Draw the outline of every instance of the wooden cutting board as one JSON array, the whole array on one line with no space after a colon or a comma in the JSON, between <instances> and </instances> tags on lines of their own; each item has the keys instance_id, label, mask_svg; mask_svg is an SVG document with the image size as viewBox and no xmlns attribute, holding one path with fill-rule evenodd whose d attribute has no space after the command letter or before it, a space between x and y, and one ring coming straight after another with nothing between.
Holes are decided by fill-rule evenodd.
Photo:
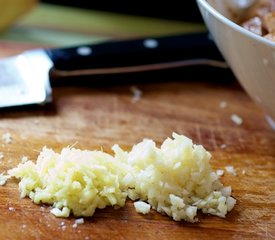
<instances>
[{"instance_id":1,"label":"wooden cutting board","mask_svg":"<svg viewBox=\"0 0 275 240\"><path fill-rule=\"evenodd\" d=\"M165 81L152 83L134 83L143 93L140 101L134 102L133 95L130 90L131 84L111 87L59 87L54 89L54 102L48 106L0 110L0 136L7 132L11 133L13 141L9 144L0 143L0 151L5 155L0 164L0 173L18 165L23 155L35 160L44 145L57 151L75 143L77 148L94 150L102 147L108 152L114 144L119 144L125 149L129 149L144 138L151 138L159 144L174 132L188 136L196 143L204 145L213 155L211 163L214 169L223 169L230 164L237 170L237 177L227 173L220 179L225 185L232 185L233 195L237 200L237 204L225 219L199 213L199 222L192 224L184 222L176 222L153 211L148 215L141 215L135 212L132 201L127 201L126 207L116 210L109 208L97 211L93 217L85 219L85 223L73 229L74 220L73 216L67 219L57 218L52 215L48 206L36 205L29 199L19 199L18 182L13 179L0 189L0 239L211 239L215 238L226 239L275 239L275 132L268 126L263 113L250 99L234 78L226 81L222 76L218 81L206 76L193 78L186 76L176 77L172 74L166 77ZM23 44L11 42L1 42L1 57L15 54L23 50L44 45ZM237 125L229 119L232 114L238 114L243 120L242 125ZM219 107L222 101L227 103L226 108Z\"/></svg>"},{"instance_id":2,"label":"wooden cutting board","mask_svg":"<svg viewBox=\"0 0 275 240\"><path fill-rule=\"evenodd\" d=\"M197 144L201 144L212 153L212 165L214 169L223 169L230 164L237 170L237 177L226 173L221 179L224 185L231 185L238 205L224 219L199 213L199 222L194 224L174 221L153 211L148 215L141 215L135 212L132 201L127 201L126 207L116 210L109 208L97 211L93 217L85 219L84 224L73 229L74 218L63 219L54 217L50 212L50 206L35 205L30 199L20 199L17 180L11 180L4 186L0 187L0 239L212 239L216 237L222 239L275 239L275 133L267 124L263 113L249 98L233 77L229 82L222 76L211 79L201 76L178 76L175 82L175 73L164 77L162 82L142 84L141 81L152 80L142 76L135 84L143 93L140 101L133 102L132 84L110 87L58 87L54 89L54 102L48 106L0 110L0 137L8 131L12 136L12 143L6 144L0 143L0 151L5 155L0 164L0 173L16 166L24 155L35 161L39 152L45 145L58 151L67 146L74 144L81 149L98 149L102 147L108 152L114 144L119 144L125 149L129 149L144 138L150 138L160 144L174 132L188 136ZM201 25L142 18L46 5L39 6L5 34L0 36L0 58L20 53L22 50L53 45L60 46L96 41L108 38L129 38L152 35L174 34L202 30ZM238 114L243 120L243 124L237 125L229 119L232 114ZM227 102L227 107L220 107L221 102Z\"/></svg>"}]
</instances>

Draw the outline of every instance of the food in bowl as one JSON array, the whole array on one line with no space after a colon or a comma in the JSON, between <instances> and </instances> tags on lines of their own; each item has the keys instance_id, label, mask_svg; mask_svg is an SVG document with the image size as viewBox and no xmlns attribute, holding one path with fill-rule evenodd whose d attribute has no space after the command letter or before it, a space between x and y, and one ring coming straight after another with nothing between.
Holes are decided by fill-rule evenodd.
<instances>
[{"instance_id":1,"label":"food in bowl","mask_svg":"<svg viewBox=\"0 0 275 240\"><path fill-rule=\"evenodd\" d=\"M256 0L197 0L198 6L208 29L211 35L226 61L241 85L248 94L262 109L266 115L266 118L271 127L275 130L275 99L274 95L275 89L275 42L259 35L255 34L241 26L240 23L244 20L244 16L254 7L254 4L257 4Z\"/></svg>"},{"instance_id":2,"label":"food in bowl","mask_svg":"<svg viewBox=\"0 0 275 240\"><path fill-rule=\"evenodd\" d=\"M273 41L275 41L275 0L258 0L250 7L249 7L247 11L245 11L243 22L242 21L241 26L254 33L264 37Z\"/></svg>"}]
</instances>

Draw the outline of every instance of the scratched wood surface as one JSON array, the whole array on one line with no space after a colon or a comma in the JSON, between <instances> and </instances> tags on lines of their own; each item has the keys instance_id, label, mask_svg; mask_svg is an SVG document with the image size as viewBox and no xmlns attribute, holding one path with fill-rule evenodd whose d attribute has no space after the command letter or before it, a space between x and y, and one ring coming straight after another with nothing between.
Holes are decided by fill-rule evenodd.
<instances>
[{"instance_id":1,"label":"scratched wood surface","mask_svg":"<svg viewBox=\"0 0 275 240\"><path fill-rule=\"evenodd\" d=\"M208 76L187 77L189 75L176 76L172 73L164 77L164 81L147 83L135 82L135 84L143 93L140 101L134 102L131 90L131 82L125 85L102 87L56 87L53 93L53 103L43 107L32 107L0 110L0 136L8 132L12 134L12 142L8 144L0 143L0 151L5 155L0 164L0 173L18 165L23 155L36 160L39 151L45 145L57 151L69 145L77 143L76 147L83 149L94 149L102 147L107 151L116 143L126 149L146 138L151 138L159 144L174 132L188 136L197 144L203 144L213 155L211 163L214 169L222 169L230 164L237 170L237 177L227 173L220 179L226 185L232 185L233 195L237 200L237 205L224 219L199 213L199 222L194 224L174 221L153 211L148 215L141 215L135 212L132 201L127 201L126 207L116 210L109 208L97 211L93 217L85 219L85 223L73 229L74 218L63 219L57 218L50 214L48 206L35 205L28 199L20 199L17 180L11 180L4 186L0 187L0 239L212 239L216 237L223 239L275 239L275 133L267 124L263 112L253 103L234 78L213 80ZM25 43L0 41L1 58L18 53L24 50L45 45ZM240 126L231 121L230 117L233 113L239 115L244 121ZM228 104L224 109L219 106L222 100Z\"/></svg>"}]
</instances>

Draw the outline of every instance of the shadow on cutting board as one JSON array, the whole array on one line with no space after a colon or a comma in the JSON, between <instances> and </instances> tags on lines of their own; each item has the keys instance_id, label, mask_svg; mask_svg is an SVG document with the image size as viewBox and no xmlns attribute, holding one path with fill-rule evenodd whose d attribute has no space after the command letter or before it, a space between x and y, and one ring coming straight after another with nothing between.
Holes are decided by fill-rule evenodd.
<instances>
[{"instance_id":1,"label":"shadow on cutting board","mask_svg":"<svg viewBox=\"0 0 275 240\"><path fill-rule=\"evenodd\" d=\"M178 83L183 83L184 87L188 86L189 81L193 88L197 85L200 91L205 87L216 88L228 88L241 89L241 87L236 79L230 70L196 66L195 68L182 68L170 70L165 70L153 72L126 74L121 74L106 76L93 76L78 78L73 78L55 79L55 83L53 80L53 102L43 105L33 105L23 106L4 108L0 109L1 119L12 118L14 119L31 116L54 116L58 115L58 101L63 98L65 93L65 97L78 95L82 96L89 95L103 94L107 97L111 94L130 94L129 91L130 87L136 85L143 88L152 89L159 92L166 91L173 91L173 89L167 89L167 84Z\"/></svg>"}]
</instances>

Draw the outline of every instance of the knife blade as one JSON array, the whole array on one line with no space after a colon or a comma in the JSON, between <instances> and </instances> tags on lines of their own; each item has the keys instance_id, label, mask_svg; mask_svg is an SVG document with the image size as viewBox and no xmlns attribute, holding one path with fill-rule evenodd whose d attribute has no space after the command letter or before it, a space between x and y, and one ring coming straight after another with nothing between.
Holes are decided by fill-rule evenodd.
<instances>
[{"instance_id":1,"label":"knife blade","mask_svg":"<svg viewBox=\"0 0 275 240\"><path fill-rule=\"evenodd\" d=\"M130 40L108 41L91 45L74 46L66 48L38 49L25 51L18 55L0 61L0 107L5 107L20 106L34 104L44 104L52 101L52 82L69 77L79 77L97 75L109 75L140 72L153 71L197 65L208 65L213 67L228 68L227 64L208 33L195 33L171 36L152 38L143 38ZM92 76L89 81L93 81Z\"/></svg>"}]
</instances>

